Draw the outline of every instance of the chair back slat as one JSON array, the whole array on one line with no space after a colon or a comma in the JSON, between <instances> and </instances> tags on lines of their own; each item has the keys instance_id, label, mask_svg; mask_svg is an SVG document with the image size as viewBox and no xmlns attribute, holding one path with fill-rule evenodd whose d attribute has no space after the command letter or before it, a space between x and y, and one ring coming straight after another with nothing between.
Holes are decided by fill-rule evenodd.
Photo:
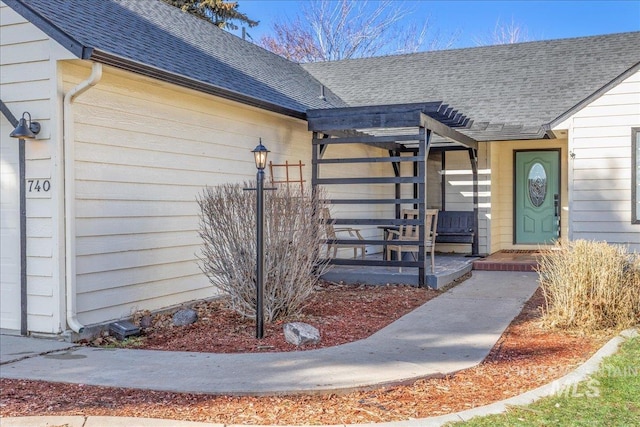
<instances>
[{"instance_id":1,"label":"chair back slat","mask_svg":"<svg viewBox=\"0 0 640 427\"><path fill-rule=\"evenodd\" d=\"M400 240L418 240L419 236L419 226L414 224L404 224L399 227ZM401 212L402 219L407 220L417 220L419 217L419 211L416 209L403 209Z\"/></svg>"},{"instance_id":2,"label":"chair back slat","mask_svg":"<svg viewBox=\"0 0 640 427\"><path fill-rule=\"evenodd\" d=\"M437 235L438 211L437 209L427 209L425 212L425 229L428 231L425 235L425 244L434 245L435 243L435 239Z\"/></svg>"}]
</instances>

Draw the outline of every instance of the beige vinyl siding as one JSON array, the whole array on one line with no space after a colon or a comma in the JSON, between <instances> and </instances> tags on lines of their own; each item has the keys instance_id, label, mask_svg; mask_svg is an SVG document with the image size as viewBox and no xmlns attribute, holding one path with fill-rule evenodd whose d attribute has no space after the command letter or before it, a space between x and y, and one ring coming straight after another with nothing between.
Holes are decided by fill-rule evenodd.
<instances>
[{"instance_id":1,"label":"beige vinyl siding","mask_svg":"<svg viewBox=\"0 0 640 427\"><path fill-rule=\"evenodd\" d=\"M311 139L305 122L252 108L110 68L104 67L103 76L98 84L78 98L73 105L76 189L77 303L79 321L88 325L105 322L126 316L139 309L158 309L192 300L214 296L215 292L199 269L196 256L200 249L201 241L198 235L198 207L196 198L206 186L255 180L256 169L251 151L257 144L260 137L270 151L269 159L276 163L303 161L305 177L310 186ZM78 60L62 64L66 91L89 75L89 66Z\"/></svg>"},{"instance_id":2,"label":"beige vinyl siding","mask_svg":"<svg viewBox=\"0 0 640 427\"><path fill-rule=\"evenodd\" d=\"M521 249L537 249L541 245L514 245L513 241L514 237L514 208L513 204L514 194L514 150L547 150L560 149L560 184L561 220L560 234L562 239L567 238L569 217L568 208L568 193L567 164L568 158L567 141L563 139L550 139L548 140L514 141L503 141L491 142L490 149L491 168L490 172L491 188L491 223L490 254L500 250Z\"/></svg>"},{"instance_id":3,"label":"beige vinyl siding","mask_svg":"<svg viewBox=\"0 0 640 427\"><path fill-rule=\"evenodd\" d=\"M56 61L72 55L6 5L0 1L0 93L3 101L16 118L20 118L24 111L29 111L33 120L41 123L42 129L36 140L26 141L26 181L48 179L51 185L50 190L46 195L27 191L27 287L28 309L27 327L29 331L40 333L57 333L64 329L64 296L62 292L64 270L62 266L62 230L59 225L61 205L62 185L57 176L57 155L56 148L61 141L61 131L57 119L60 109L57 97ZM18 144L3 131L2 143Z\"/></svg>"},{"instance_id":4,"label":"beige vinyl siding","mask_svg":"<svg viewBox=\"0 0 640 427\"><path fill-rule=\"evenodd\" d=\"M570 147L573 157L569 162L572 178L572 198L570 207L572 222L570 231L572 239L582 239L604 241L614 244L620 244L636 251L640 251L640 224L631 224L631 175L632 159L631 128L640 126L640 72L636 72L574 115L558 128L569 128Z\"/></svg>"}]
</instances>

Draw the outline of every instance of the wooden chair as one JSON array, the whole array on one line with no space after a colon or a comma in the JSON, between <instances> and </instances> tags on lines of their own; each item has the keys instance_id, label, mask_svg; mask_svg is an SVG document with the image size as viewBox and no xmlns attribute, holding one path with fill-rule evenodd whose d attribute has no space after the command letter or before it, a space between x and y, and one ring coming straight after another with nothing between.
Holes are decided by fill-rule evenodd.
<instances>
[{"instance_id":1,"label":"wooden chair","mask_svg":"<svg viewBox=\"0 0 640 427\"><path fill-rule=\"evenodd\" d=\"M321 208L320 217L324 227L326 238L329 240L335 240L339 239L338 234L342 234L347 233L351 238L355 238L353 243L327 243L327 257L331 257L330 253L333 248L333 258L337 257L337 251L339 247L352 247L354 252L354 258L357 258L358 249L360 249L362 259L365 260L365 244L358 242L364 240L360 233L360 230L352 227L343 227L337 228L333 226L334 222L331 217L330 212L328 208Z\"/></svg>"},{"instance_id":2,"label":"wooden chair","mask_svg":"<svg viewBox=\"0 0 640 427\"><path fill-rule=\"evenodd\" d=\"M396 251L398 254L398 260L402 260L402 252L410 252L416 261L419 249L418 245L394 245L393 241L419 241L419 225L406 224L399 227L399 230L389 230L390 243L386 245L387 255L387 259L391 259L391 251ZM435 272L435 244L438 210L436 209L428 209L425 213L425 253L430 251L431 257L431 272ZM414 220L419 218L419 211L415 209L402 209L402 218L406 220ZM402 272L402 266L398 271Z\"/></svg>"}]
</instances>

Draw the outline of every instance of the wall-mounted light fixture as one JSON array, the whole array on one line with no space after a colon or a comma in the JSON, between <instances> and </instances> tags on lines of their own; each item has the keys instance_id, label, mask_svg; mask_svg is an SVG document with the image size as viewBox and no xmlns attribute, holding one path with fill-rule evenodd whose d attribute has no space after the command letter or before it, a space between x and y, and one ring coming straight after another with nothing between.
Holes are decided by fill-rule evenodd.
<instances>
[{"instance_id":1,"label":"wall-mounted light fixture","mask_svg":"<svg viewBox=\"0 0 640 427\"><path fill-rule=\"evenodd\" d=\"M31 120L31 116L30 113L25 111L22 116L19 120L18 126L11 132L10 137L18 138L23 139L35 139L37 134L40 132L41 128L40 124ZM28 119L24 118L28 115Z\"/></svg>"}]
</instances>

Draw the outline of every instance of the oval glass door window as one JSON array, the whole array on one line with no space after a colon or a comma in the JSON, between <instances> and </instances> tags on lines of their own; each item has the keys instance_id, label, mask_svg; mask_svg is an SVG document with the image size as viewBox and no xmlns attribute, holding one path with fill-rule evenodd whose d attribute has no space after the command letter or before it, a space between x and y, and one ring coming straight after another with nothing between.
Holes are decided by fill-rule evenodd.
<instances>
[{"instance_id":1,"label":"oval glass door window","mask_svg":"<svg viewBox=\"0 0 640 427\"><path fill-rule=\"evenodd\" d=\"M529 198L533 206L540 207L544 202L547 191L547 176L544 168L541 163L534 163L530 169L528 176Z\"/></svg>"}]
</instances>

